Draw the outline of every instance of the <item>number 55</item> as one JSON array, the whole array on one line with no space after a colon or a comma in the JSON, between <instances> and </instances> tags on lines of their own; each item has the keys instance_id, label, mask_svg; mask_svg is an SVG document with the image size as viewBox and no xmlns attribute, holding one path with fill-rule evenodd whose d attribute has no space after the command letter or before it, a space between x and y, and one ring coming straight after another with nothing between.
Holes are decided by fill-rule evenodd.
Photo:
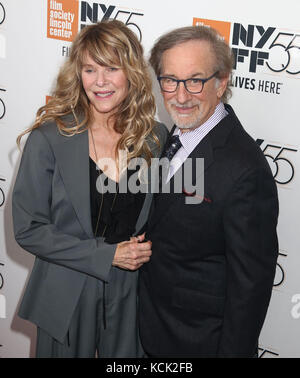
<instances>
[{"instance_id":1,"label":"number 55","mask_svg":"<svg viewBox=\"0 0 300 378\"><path fill-rule=\"evenodd\" d=\"M129 22L133 16L143 16L143 14L139 13L123 11L119 10L114 18L117 19L119 14L129 14L129 16L126 21L125 23L128 27L132 27L137 30L139 39L140 43L142 39L142 34L140 29L138 25L132 22ZM136 31L135 32L137 35Z\"/></svg>"},{"instance_id":2,"label":"number 55","mask_svg":"<svg viewBox=\"0 0 300 378\"><path fill-rule=\"evenodd\" d=\"M289 160L284 157L281 157L284 151L292 151L296 152L298 150L287 148L282 148L278 146L267 144L263 151L264 154L268 161L270 159L273 164L275 164L275 172L273 175L276 182L280 184L287 184L293 179L294 175L294 168L292 164ZM271 150L271 148L280 150L278 154L275 156L271 155L268 153L266 153L267 149ZM285 181L283 177L287 178Z\"/></svg>"},{"instance_id":3,"label":"number 55","mask_svg":"<svg viewBox=\"0 0 300 378\"><path fill-rule=\"evenodd\" d=\"M285 69L287 73L294 75L300 73L300 66L299 62L300 56L300 43L296 44L297 38L299 42L300 35L296 35L289 33L284 33L280 32L269 47L270 51L270 55L269 62L266 62L266 64L271 71L276 72L283 72ZM272 61L272 64L268 63ZM288 70L288 66L290 69Z\"/></svg>"}]
</instances>

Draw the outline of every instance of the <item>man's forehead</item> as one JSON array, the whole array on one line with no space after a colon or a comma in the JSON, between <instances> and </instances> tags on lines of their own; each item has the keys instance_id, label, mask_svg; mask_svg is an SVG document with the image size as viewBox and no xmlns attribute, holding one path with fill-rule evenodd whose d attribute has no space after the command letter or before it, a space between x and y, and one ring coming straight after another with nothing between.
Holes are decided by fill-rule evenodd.
<instances>
[{"instance_id":1,"label":"man's forehead","mask_svg":"<svg viewBox=\"0 0 300 378\"><path fill-rule=\"evenodd\" d=\"M196 41L192 40L192 41L185 42L177 45L167 50L163 53L162 60L162 69L163 73L171 75L178 76L178 73L182 73L191 75L195 75L196 73L203 74L203 75L210 71L212 66L214 62L214 57L211 51L209 43L205 41Z\"/></svg>"},{"instance_id":2,"label":"man's forehead","mask_svg":"<svg viewBox=\"0 0 300 378\"><path fill-rule=\"evenodd\" d=\"M206 53L211 53L211 46L210 42L203 40L191 40L183 42L182 42L168 49L164 52L164 54L177 53L183 53L181 52L187 53L187 52L196 54L201 53L208 54Z\"/></svg>"}]
</instances>

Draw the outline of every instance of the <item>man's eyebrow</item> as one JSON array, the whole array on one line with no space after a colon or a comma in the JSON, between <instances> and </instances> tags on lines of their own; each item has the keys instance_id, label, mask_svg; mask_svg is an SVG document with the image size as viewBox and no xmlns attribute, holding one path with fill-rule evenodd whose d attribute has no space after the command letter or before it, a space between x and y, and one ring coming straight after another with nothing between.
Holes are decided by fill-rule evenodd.
<instances>
[{"instance_id":1,"label":"man's eyebrow","mask_svg":"<svg viewBox=\"0 0 300 378\"><path fill-rule=\"evenodd\" d=\"M187 79L191 78L198 77L202 78L204 75L202 72L198 72L188 77L187 78ZM162 75L163 76L174 78L179 78L176 75L167 73Z\"/></svg>"},{"instance_id":2,"label":"man's eyebrow","mask_svg":"<svg viewBox=\"0 0 300 378\"><path fill-rule=\"evenodd\" d=\"M192 78L198 76L203 77L204 76L203 72L198 72L196 73L191 76Z\"/></svg>"}]
</instances>

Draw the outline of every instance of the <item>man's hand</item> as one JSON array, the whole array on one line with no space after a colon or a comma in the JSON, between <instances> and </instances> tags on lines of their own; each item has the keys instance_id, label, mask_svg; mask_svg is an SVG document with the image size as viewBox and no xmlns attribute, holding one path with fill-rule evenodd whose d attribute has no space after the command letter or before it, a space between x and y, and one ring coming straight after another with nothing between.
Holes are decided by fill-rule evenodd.
<instances>
[{"instance_id":1,"label":"man's hand","mask_svg":"<svg viewBox=\"0 0 300 378\"><path fill-rule=\"evenodd\" d=\"M130 241L125 241L118 244L115 255L113 260L112 265L121 268L131 270L136 270L140 268L143 264L149 261L152 253L151 249L152 241L142 242L146 236L144 234L136 237L132 237Z\"/></svg>"}]
</instances>

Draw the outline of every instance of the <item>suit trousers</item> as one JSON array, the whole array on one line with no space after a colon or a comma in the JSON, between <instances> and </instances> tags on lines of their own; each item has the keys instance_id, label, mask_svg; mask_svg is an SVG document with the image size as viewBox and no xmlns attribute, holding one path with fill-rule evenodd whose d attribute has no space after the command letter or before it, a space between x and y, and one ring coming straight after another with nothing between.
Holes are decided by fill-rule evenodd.
<instances>
[{"instance_id":1,"label":"suit trousers","mask_svg":"<svg viewBox=\"0 0 300 378\"><path fill-rule=\"evenodd\" d=\"M103 281L88 276L77 306L74 312L69 328L68 332L63 343L56 340L39 327L37 331L36 358L87 358L136 357L142 354L137 332L137 326L132 313L132 308L136 308L135 303L128 303L130 299L127 297L124 303L116 303L115 296L114 278L118 279L119 270L112 268L111 273L112 282L106 283L105 298L106 328L104 328L103 315Z\"/></svg>"}]
</instances>

